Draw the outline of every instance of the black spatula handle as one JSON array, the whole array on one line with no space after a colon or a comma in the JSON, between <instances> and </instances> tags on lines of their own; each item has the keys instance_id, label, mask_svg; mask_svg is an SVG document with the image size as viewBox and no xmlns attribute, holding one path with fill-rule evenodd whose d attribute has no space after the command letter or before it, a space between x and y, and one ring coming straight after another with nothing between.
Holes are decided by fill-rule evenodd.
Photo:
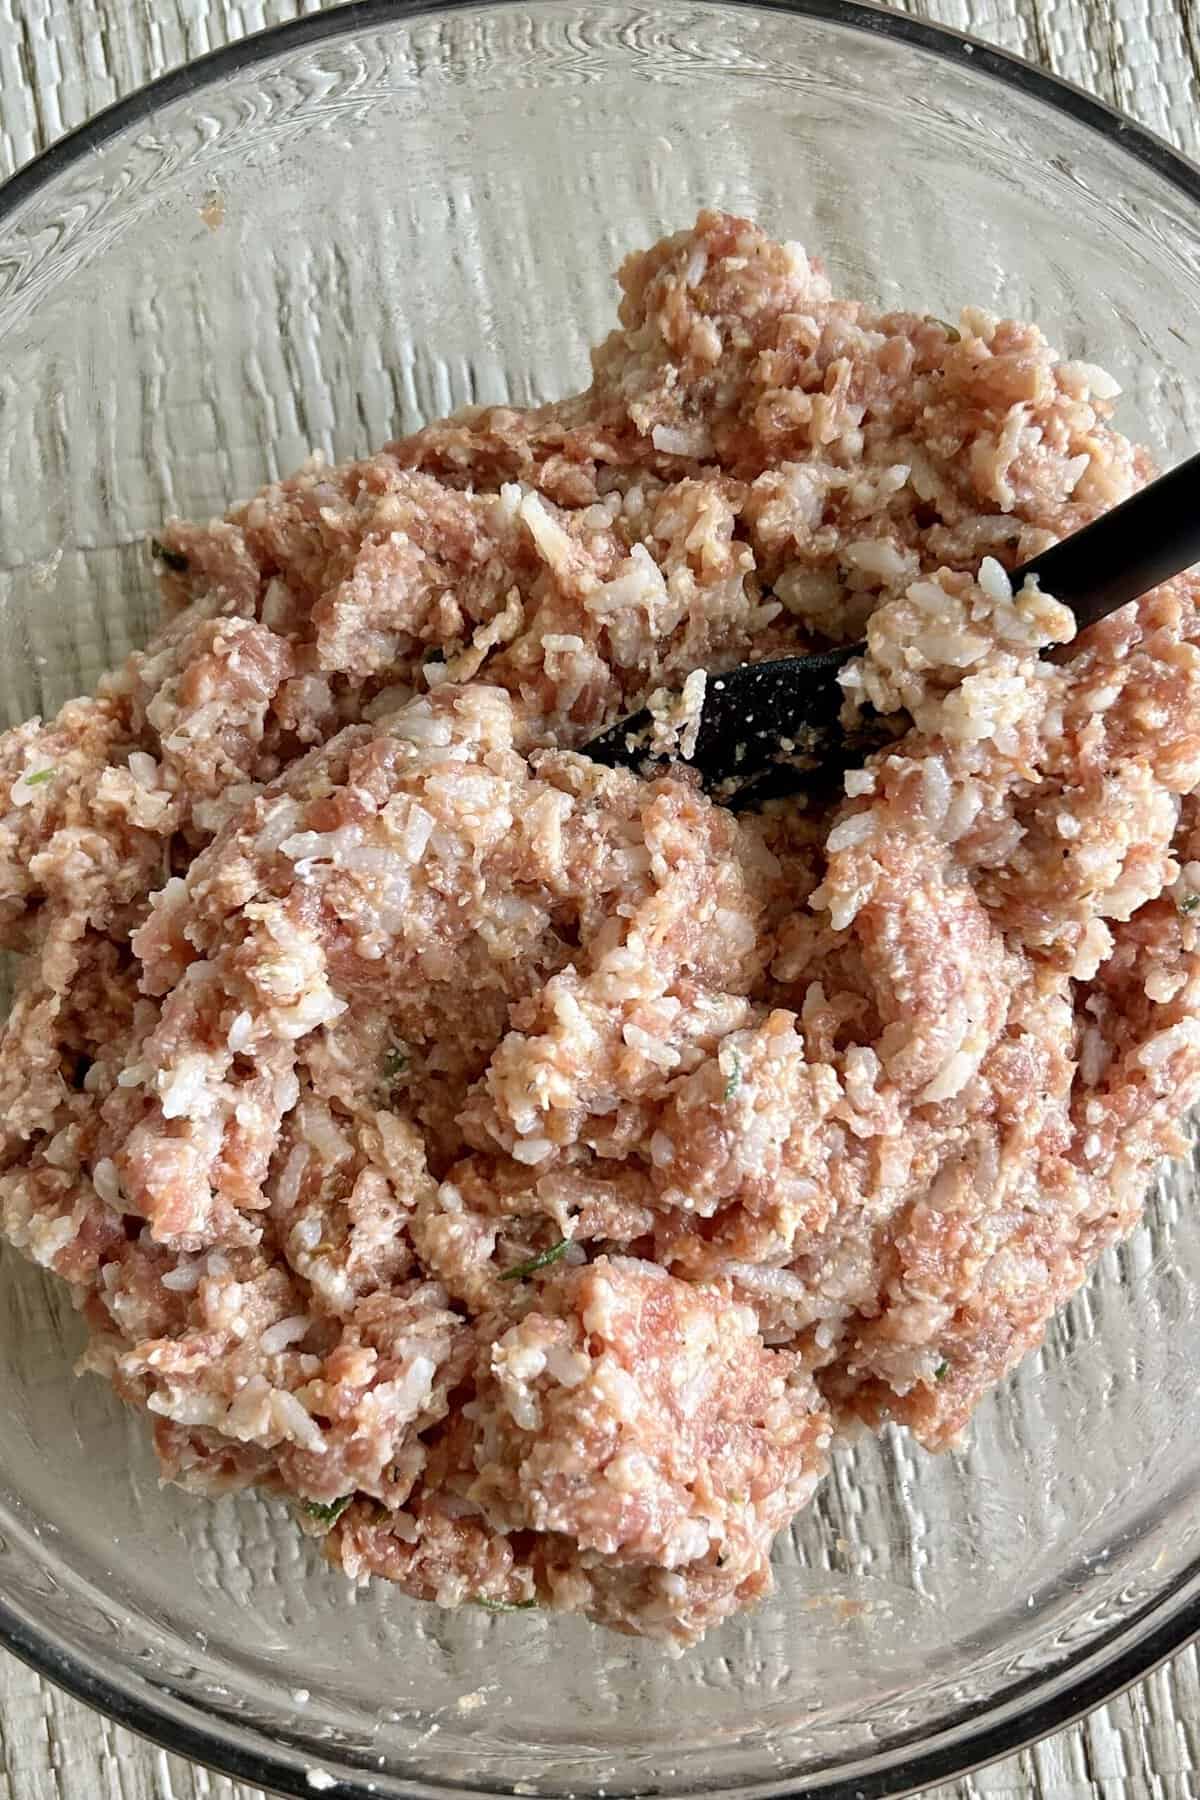
<instances>
[{"instance_id":1,"label":"black spatula handle","mask_svg":"<svg viewBox=\"0 0 1200 1800\"><path fill-rule=\"evenodd\" d=\"M1195 455L1087 526L1065 538L1011 574L1014 591L1029 577L1035 577L1041 589L1071 609L1081 630L1200 560L1200 455Z\"/></svg>"}]
</instances>

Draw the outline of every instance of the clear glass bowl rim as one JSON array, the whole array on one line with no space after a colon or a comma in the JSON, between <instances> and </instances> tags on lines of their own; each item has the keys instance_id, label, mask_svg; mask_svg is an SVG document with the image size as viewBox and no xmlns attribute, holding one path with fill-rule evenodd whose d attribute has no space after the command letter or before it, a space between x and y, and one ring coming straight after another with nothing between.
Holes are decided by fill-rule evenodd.
<instances>
[{"instance_id":1,"label":"clear glass bowl rim","mask_svg":"<svg viewBox=\"0 0 1200 1800\"><path fill-rule=\"evenodd\" d=\"M1079 1676L1038 1697L1046 1676L1031 1677L1028 1705L1017 1708L1012 1688L1005 1695L1007 1715L955 1734L952 1742L911 1749L902 1763L821 1784L821 1800L886 1800L952 1781L1069 1725L1148 1675L1200 1634L1200 1592L1172 1612L1171 1601L1195 1582L1196 1569L1186 1571L1149 1606L1141 1621L1126 1621L1114 1635L1124 1639L1141 1622L1141 1634L1104 1659L1102 1646L1092 1645ZM160 75L69 131L0 184L0 226L36 195L95 151L166 106L287 52L363 30L429 16L521 5L524 0L351 0L245 36ZM1200 168L1153 132L1076 85L966 32L897 12L872 0L703 0L706 5L786 14L890 39L979 72L1110 140L1200 207ZM158 1746L267 1793L296 1793L297 1756L230 1742L227 1727L190 1703L178 1710L156 1706L101 1676L12 1611L0 1597L0 1645L68 1694ZM377 1790L340 1777L335 1792L345 1800L366 1800ZM423 1800L452 1790L414 1781L409 1792ZM814 1789L798 1785L785 1800L801 1800Z\"/></svg>"}]
</instances>

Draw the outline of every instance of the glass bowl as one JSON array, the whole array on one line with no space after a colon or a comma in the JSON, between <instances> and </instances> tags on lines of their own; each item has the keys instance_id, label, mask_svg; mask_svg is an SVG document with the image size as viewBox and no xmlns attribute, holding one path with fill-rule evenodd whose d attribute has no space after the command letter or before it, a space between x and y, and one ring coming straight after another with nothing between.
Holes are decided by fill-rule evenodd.
<instances>
[{"instance_id":1,"label":"glass bowl","mask_svg":"<svg viewBox=\"0 0 1200 1800\"><path fill-rule=\"evenodd\" d=\"M781 6L587 0L435 7L365 2L240 43L155 83L61 143L0 192L0 706L4 725L56 707L144 636L156 602L143 540L165 514L210 515L317 448L345 457L467 401L546 399L585 381L585 350L612 318L617 260L715 202L820 250L842 290L950 315L966 300L1038 320L1061 351L1105 364L1126 384L1118 421L1169 461L1200 442L1200 176L1165 147L1084 96L988 48L910 19L835 0ZM321 1563L280 1506L248 1496L209 1505L158 1485L145 1430L100 1383L71 1376L81 1332L62 1289L6 1253L0 1272L0 1637L57 1682L170 1747L286 1794L834 1794L861 1800L947 1778L1057 1726L1148 1669L1200 1625L1200 1444L1193 1413L1200 1376L1200 1223L1192 1168L1176 1167L1156 1185L1142 1226L1052 1327L1045 1348L984 1405L962 1450L933 1459L897 1432L841 1452L817 1500L778 1548L776 1597L679 1660L560 1617L438 1614L377 1583L358 1593Z\"/></svg>"}]
</instances>

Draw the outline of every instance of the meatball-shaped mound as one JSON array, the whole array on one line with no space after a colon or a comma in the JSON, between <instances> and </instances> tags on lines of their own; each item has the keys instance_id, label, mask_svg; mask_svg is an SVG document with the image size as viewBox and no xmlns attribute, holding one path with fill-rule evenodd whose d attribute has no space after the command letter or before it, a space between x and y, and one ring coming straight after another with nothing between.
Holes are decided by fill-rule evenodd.
<instances>
[{"instance_id":1,"label":"meatball-shaped mound","mask_svg":"<svg viewBox=\"0 0 1200 1800\"><path fill-rule=\"evenodd\" d=\"M643 1584L659 1585L685 1638L770 1586L768 1559L772 1536L808 1496L823 1471L830 1426L810 1381L793 1355L764 1348L753 1310L733 1302L726 1288L683 1283L645 1260L603 1258L548 1285L539 1307L496 1339L480 1389L482 1432L474 1454L479 1473L470 1493L491 1524L504 1532L533 1529L575 1540L584 1560L560 1580L580 1583L579 1603L617 1623L644 1607Z\"/></svg>"}]
</instances>

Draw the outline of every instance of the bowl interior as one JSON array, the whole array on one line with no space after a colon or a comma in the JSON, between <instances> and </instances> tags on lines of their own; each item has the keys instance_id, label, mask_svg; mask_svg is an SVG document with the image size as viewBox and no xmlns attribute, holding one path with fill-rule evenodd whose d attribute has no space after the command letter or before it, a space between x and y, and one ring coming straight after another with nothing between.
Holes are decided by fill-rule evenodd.
<instances>
[{"instance_id":1,"label":"bowl interior","mask_svg":"<svg viewBox=\"0 0 1200 1800\"><path fill-rule=\"evenodd\" d=\"M166 514L211 515L316 449L348 456L467 401L546 399L587 382L587 348L611 323L619 258L713 204L744 212L824 256L842 291L950 316L966 301L1036 319L1061 350L1108 366L1126 386L1119 422L1168 461L1196 444L1200 379L1200 213L1191 197L1121 141L995 77L977 56L940 54L865 18L723 5L555 2L341 21L329 15L262 52L245 50L144 110L87 156L67 157L0 222L0 723L53 709L144 637L156 602L143 540ZM934 1460L895 1432L842 1453L818 1500L779 1547L776 1597L678 1662L570 1620L436 1614L377 1584L357 1593L324 1567L279 1506L249 1497L209 1505L159 1487L144 1428L99 1383L70 1375L82 1335L62 1288L5 1252L0 1266L0 1596L8 1631L62 1677L195 1752L297 1792L318 1766L379 1794L459 1788L581 1794L842 1788L863 1794L954 1771L1089 1698L1185 1619L1200 1569L1200 1443L1188 1420L1200 1373L1200 1238L1191 1165L1161 1178L1142 1227L1053 1326L1045 1349L984 1406L963 1449Z\"/></svg>"}]
</instances>

